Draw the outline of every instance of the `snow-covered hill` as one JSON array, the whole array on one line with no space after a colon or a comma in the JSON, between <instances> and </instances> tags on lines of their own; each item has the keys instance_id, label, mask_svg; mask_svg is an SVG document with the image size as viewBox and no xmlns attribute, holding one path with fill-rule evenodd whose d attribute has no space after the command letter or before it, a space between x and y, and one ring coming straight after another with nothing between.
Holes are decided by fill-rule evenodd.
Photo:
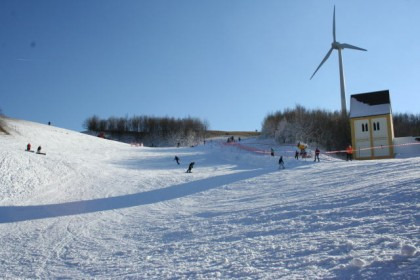
<instances>
[{"instance_id":1,"label":"snow-covered hill","mask_svg":"<svg viewBox=\"0 0 420 280\"><path fill-rule=\"evenodd\" d=\"M321 154L321 163L293 159L292 147L278 146L252 138L240 142L246 147L269 150L273 146L277 155L273 157L226 145L224 140L213 140L193 148L140 148L55 127L17 120L7 119L9 135L0 134L0 278L72 278L209 279L419 279L420 271L420 156L388 160L347 162ZM23 151L29 142L35 150L40 144L46 156ZM278 170L278 155L284 155L286 170ZM192 174L184 173L190 161L196 162ZM174 155L180 156L181 164L176 165Z\"/></svg>"}]
</instances>

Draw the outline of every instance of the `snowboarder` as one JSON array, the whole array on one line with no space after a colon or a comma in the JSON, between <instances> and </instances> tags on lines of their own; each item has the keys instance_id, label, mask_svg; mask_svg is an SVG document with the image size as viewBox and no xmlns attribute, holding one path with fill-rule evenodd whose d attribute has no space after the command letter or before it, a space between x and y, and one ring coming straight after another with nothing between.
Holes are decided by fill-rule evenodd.
<instances>
[{"instance_id":1,"label":"snowboarder","mask_svg":"<svg viewBox=\"0 0 420 280\"><path fill-rule=\"evenodd\" d=\"M180 164L179 161L180 160L178 156L175 156L174 160L175 160L178 165Z\"/></svg>"},{"instance_id":2,"label":"snowboarder","mask_svg":"<svg viewBox=\"0 0 420 280\"><path fill-rule=\"evenodd\" d=\"M29 143L28 142L26 151L31 151L31 144Z\"/></svg>"},{"instance_id":3,"label":"snowboarder","mask_svg":"<svg viewBox=\"0 0 420 280\"><path fill-rule=\"evenodd\" d=\"M275 149L271 148L271 153L270 151L271 156L274 156L274 150Z\"/></svg>"},{"instance_id":4,"label":"snowboarder","mask_svg":"<svg viewBox=\"0 0 420 280\"><path fill-rule=\"evenodd\" d=\"M351 145L349 145L346 150L346 161L350 160L351 162L352 160L352 158L353 150Z\"/></svg>"},{"instance_id":5,"label":"snowboarder","mask_svg":"<svg viewBox=\"0 0 420 280\"><path fill-rule=\"evenodd\" d=\"M283 158L284 157L280 156L279 160L278 164L279 162L279 168L285 169L284 164Z\"/></svg>"},{"instance_id":6,"label":"snowboarder","mask_svg":"<svg viewBox=\"0 0 420 280\"><path fill-rule=\"evenodd\" d=\"M318 163L320 161L319 157L320 151L318 148L318 146L315 151L315 156L314 163L318 158Z\"/></svg>"},{"instance_id":7,"label":"snowboarder","mask_svg":"<svg viewBox=\"0 0 420 280\"><path fill-rule=\"evenodd\" d=\"M188 169L187 169L186 173L191 173L191 171L195 163L196 162L191 162L189 165Z\"/></svg>"}]
</instances>

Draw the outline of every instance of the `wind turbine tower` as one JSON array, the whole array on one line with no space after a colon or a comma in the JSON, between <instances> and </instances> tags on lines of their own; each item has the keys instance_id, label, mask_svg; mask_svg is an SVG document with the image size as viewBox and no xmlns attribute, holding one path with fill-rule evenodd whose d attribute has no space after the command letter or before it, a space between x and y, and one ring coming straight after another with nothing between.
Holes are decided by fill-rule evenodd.
<instances>
[{"instance_id":1,"label":"wind turbine tower","mask_svg":"<svg viewBox=\"0 0 420 280\"><path fill-rule=\"evenodd\" d=\"M351 49L363 51L367 51L368 50L358 47L345 43L340 43L336 41L335 20L335 7L334 5L333 20L333 41L330 49L315 71L312 75L310 79L312 79L316 73L330 56L334 49L338 51L339 65L340 82L341 102L341 110L343 115L347 114L346 106L345 87L344 69L343 68L342 56L341 51L344 49Z\"/></svg>"}]
</instances>

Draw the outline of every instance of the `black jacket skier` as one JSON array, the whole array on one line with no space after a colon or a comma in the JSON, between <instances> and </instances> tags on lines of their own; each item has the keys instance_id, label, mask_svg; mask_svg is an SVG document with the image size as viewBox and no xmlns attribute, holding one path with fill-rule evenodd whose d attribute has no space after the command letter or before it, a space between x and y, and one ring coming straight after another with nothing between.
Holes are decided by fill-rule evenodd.
<instances>
[{"instance_id":1,"label":"black jacket skier","mask_svg":"<svg viewBox=\"0 0 420 280\"><path fill-rule=\"evenodd\" d=\"M187 169L186 173L191 173L191 171L195 163L196 162L191 162L189 165L188 169Z\"/></svg>"},{"instance_id":2,"label":"black jacket skier","mask_svg":"<svg viewBox=\"0 0 420 280\"><path fill-rule=\"evenodd\" d=\"M284 164L284 162L282 156L280 156L279 161L279 168L285 169Z\"/></svg>"},{"instance_id":3,"label":"black jacket skier","mask_svg":"<svg viewBox=\"0 0 420 280\"><path fill-rule=\"evenodd\" d=\"M175 156L174 160L175 160L178 165L180 164L179 161L180 160L178 156Z\"/></svg>"}]
</instances>

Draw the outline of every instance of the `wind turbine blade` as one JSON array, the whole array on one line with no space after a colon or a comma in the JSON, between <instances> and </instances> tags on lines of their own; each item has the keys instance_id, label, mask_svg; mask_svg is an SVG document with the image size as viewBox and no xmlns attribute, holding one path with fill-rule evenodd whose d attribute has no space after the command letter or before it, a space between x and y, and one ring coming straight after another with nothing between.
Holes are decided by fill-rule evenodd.
<instances>
[{"instance_id":1,"label":"wind turbine blade","mask_svg":"<svg viewBox=\"0 0 420 280\"><path fill-rule=\"evenodd\" d=\"M336 35L335 20L335 5L334 5L333 20L333 42L336 42Z\"/></svg>"},{"instance_id":2,"label":"wind turbine blade","mask_svg":"<svg viewBox=\"0 0 420 280\"><path fill-rule=\"evenodd\" d=\"M313 77L323 64L328 58L331 54L333 50L333 48L331 48L326 55L322 61L313 74L310 79L314 78Z\"/></svg>"},{"instance_id":3,"label":"wind turbine blade","mask_svg":"<svg viewBox=\"0 0 420 280\"><path fill-rule=\"evenodd\" d=\"M344 43L339 45L342 47L340 48L345 49L343 48L352 49L364 51L366 51L368 50L358 47L348 44Z\"/></svg>"}]
</instances>

